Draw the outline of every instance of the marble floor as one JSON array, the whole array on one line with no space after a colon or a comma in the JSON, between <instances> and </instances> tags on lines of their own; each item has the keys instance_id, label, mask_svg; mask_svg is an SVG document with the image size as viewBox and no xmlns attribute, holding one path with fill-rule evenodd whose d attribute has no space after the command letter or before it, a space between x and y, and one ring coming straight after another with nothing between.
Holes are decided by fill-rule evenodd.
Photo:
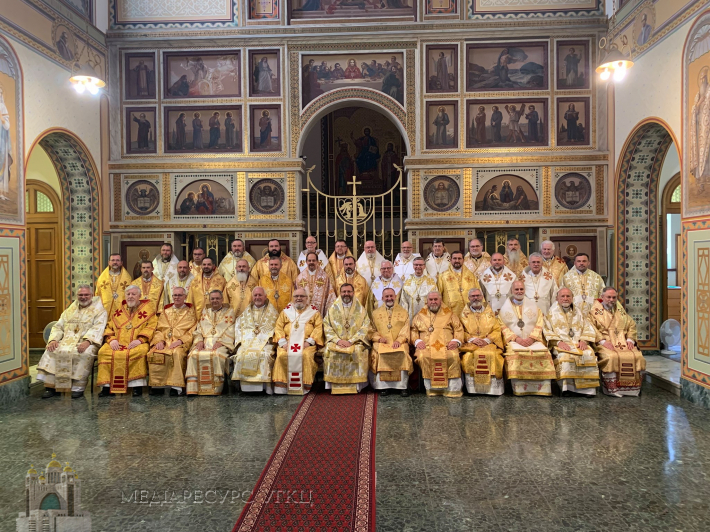
<instances>
[{"instance_id":1,"label":"marble floor","mask_svg":"<svg viewBox=\"0 0 710 532\"><path fill-rule=\"evenodd\" d=\"M710 416L708 411L647 383L640 398L502 397L427 398L423 395L380 397L377 421L377 531L393 531L697 531L708 530L707 517L710 513ZM299 403L299 397L242 396L203 397L190 400L165 397L61 399L39 400L40 389L34 389L31 397L1 411L2 451L0 458L0 532L15 531L14 519L23 508L24 475L30 466L45 467L52 452L76 469L82 482L83 508L92 514L93 531L169 531L230 532L265 463Z\"/></svg>"}]
</instances>

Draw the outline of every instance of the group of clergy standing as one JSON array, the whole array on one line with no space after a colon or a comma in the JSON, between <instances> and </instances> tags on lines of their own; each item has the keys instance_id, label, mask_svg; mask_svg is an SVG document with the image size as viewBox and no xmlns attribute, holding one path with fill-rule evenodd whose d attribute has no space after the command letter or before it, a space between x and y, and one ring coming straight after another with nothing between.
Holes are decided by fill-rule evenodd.
<instances>
[{"instance_id":1,"label":"group of clergy standing","mask_svg":"<svg viewBox=\"0 0 710 532\"><path fill-rule=\"evenodd\" d=\"M164 244L155 260L141 263L141 277L132 280L118 254L112 254L93 291L86 285L78 287L77 297L52 328L47 348L38 365L38 377L45 385L44 399L65 391L81 398L98 356L97 384L103 396L132 392L137 397L149 385L151 394L221 395L231 379L242 391L301 395L309 392L321 367L326 388L334 394L358 393L369 385L385 396L395 390L406 397L417 364L427 395L462 396L465 388L470 394L503 395L505 388L504 372L515 395L551 395L553 379L563 394L595 395L600 384L605 395L639 395L645 362L636 344L636 325L617 299L617 292L590 269L587 254L577 254L572 271L555 253L554 242L544 241L539 251L526 257L516 239L508 240L505 254L484 252L481 240L471 239L465 256L462 251L447 252L442 241L436 238L426 259L414 252L411 242L403 242L394 263L383 258L372 241L366 241L362 255L356 259L342 239L328 258L311 235L296 262L282 252L278 239L270 240L265 257L255 261L239 238L230 243L230 251L218 266L199 248L193 249L191 262L177 259L170 244Z\"/></svg>"}]
</instances>

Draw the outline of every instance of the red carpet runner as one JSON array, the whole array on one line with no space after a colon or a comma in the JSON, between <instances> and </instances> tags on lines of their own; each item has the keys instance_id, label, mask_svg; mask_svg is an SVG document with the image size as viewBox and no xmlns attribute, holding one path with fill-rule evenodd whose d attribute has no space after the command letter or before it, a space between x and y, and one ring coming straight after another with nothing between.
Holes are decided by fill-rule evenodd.
<instances>
[{"instance_id":1,"label":"red carpet runner","mask_svg":"<svg viewBox=\"0 0 710 532\"><path fill-rule=\"evenodd\" d=\"M312 391L302 401L271 456L238 520L232 532L306 530L310 531L375 532L375 466L374 459L377 395L373 393L331 396L329 392L316 393Z\"/></svg>"}]
</instances>

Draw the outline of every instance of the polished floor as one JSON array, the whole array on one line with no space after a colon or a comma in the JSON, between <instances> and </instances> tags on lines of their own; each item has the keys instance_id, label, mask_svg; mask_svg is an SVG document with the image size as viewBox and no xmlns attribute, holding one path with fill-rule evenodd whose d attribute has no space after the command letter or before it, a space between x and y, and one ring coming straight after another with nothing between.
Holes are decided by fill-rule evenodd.
<instances>
[{"instance_id":1,"label":"polished floor","mask_svg":"<svg viewBox=\"0 0 710 532\"><path fill-rule=\"evenodd\" d=\"M423 395L380 397L377 421L377 531L388 531L707 531L710 527L710 412L647 383L640 398L571 398L501 397L427 398ZM93 531L171 531L230 532L249 493L300 400L295 397L242 396L200 397L190 401L171 397L55 399L39 400L37 388L30 397L0 412L2 437L0 497L0 531L14 531L16 514L24 509L24 476L30 465L45 467L52 451L77 470L82 484L83 508L92 514Z\"/></svg>"}]
</instances>

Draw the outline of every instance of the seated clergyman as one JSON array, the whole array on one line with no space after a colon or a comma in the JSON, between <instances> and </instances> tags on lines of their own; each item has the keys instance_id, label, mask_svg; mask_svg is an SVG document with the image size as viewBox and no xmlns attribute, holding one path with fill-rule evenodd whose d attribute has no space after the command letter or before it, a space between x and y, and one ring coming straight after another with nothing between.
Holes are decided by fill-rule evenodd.
<instances>
[{"instance_id":1,"label":"seated clergyman","mask_svg":"<svg viewBox=\"0 0 710 532\"><path fill-rule=\"evenodd\" d=\"M77 300L66 309L52 328L46 349L38 364L37 380L45 383L45 391L41 398L49 398L60 392L71 392L72 399L83 396L89 375L93 369L93 363L98 349L102 342L107 320L107 313L99 296L93 297L90 285L80 285L77 291Z\"/></svg>"},{"instance_id":2,"label":"seated clergyman","mask_svg":"<svg viewBox=\"0 0 710 532\"><path fill-rule=\"evenodd\" d=\"M275 327L273 340L277 345L277 356L273 370L273 381L275 394L304 395L310 391L318 368L315 359L317 349L323 346L323 326L321 314L316 307L308 304L308 296L305 290L299 288L294 291L293 300L280 314Z\"/></svg>"},{"instance_id":3,"label":"seated clergyman","mask_svg":"<svg viewBox=\"0 0 710 532\"><path fill-rule=\"evenodd\" d=\"M506 345L505 358L507 376L511 380L514 395L551 395L551 381L556 375L551 355L544 343L543 334L544 316L534 301L525 297L525 284L521 281L513 281L510 294L501 308L498 316L502 325L502 332Z\"/></svg>"},{"instance_id":4,"label":"seated clergyman","mask_svg":"<svg viewBox=\"0 0 710 532\"><path fill-rule=\"evenodd\" d=\"M409 377L413 371L413 365L409 352L410 321L407 311L396 302L397 294L393 288L385 288L382 292L383 305L372 312L371 334L372 349L370 355L370 363L369 382L373 388L380 391L380 395L388 395L390 389L399 390L403 398L409 395L407 389Z\"/></svg>"},{"instance_id":5,"label":"seated clergyman","mask_svg":"<svg viewBox=\"0 0 710 532\"><path fill-rule=\"evenodd\" d=\"M604 394L618 397L625 396L639 396L641 389L642 375L646 367L646 361L637 346L636 325L634 319L627 314L618 300L617 291L612 287L605 287L602 291L601 300L595 300L588 316L597 333L595 348L598 356L598 364L602 374L602 390Z\"/></svg>"},{"instance_id":6,"label":"seated clergyman","mask_svg":"<svg viewBox=\"0 0 710 532\"><path fill-rule=\"evenodd\" d=\"M170 396L182 395L185 385L186 358L193 341L193 333L197 320L195 312L191 304L186 303L187 293L186 289L176 285L172 290L171 298L174 302L165 306L163 312L159 317L157 326L151 342L151 349L148 356L150 395L163 394L165 388L170 388Z\"/></svg>"},{"instance_id":7,"label":"seated clergyman","mask_svg":"<svg viewBox=\"0 0 710 532\"><path fill-rule=\"evenodd\" d=\"M358 393L367 386L368 378L368 364L370 343L368 339L370 321L366 310L354 296L354 287L346 282L340 288L340 297L336 299L323 320L324 331L326 342L324 352L324 377L326 389L331 389L333 394L343 394Z\"/></svg>"},{"instance_id":8,"label":"seated clergyman","mask_svg":"<svg viewBox=\"0 0 710 532\"><path fill-rule=\"evenodd\" d=\"M573 293L568 288L564 287L558 291L556 301L549 310L545 318L544 334L553 355L557 377L558 384L563 395L569 395L576 393L591 396L596 395L596 389L599 385L599 373L596 356L590 344L594 342L596 337L596 332L585 314L573 304Z\"/></svg>"},{"instance_id":9,"label":"seated clergyman","mask_svg":"<svg viewBox=\"0 0 710 532\"><path fill-rule=\"evenodd\" d=\"M193 346L188 357L186 373L187 391L187 396L202 395L218 395L222 393L230 355L234 348L234 311L228 306L224 304L223 295L220 290L212 290L209 295L210 306L204 309L193 334Z\"/></svg>"},{"instance_id":10,"label":"seated clergyman","mask_svg":"<svg viewBox=\"0 0 710 532\"><path fill-rule=\"evenodd\" d=\"M231 377L233 381L239 381L242 392L260 392L264 391L269 394L273 394L272 379L272 370L276 353L276 346L272 341L274 334L274 330L279 314L276 308L268 301L264 289L260 287L254 287L251 296L252 302L244 311L235 322L235 344L237 351L232 357L234 369Z\"/></svg>"},{"instance_id":11,"label":"seated clergyman","mask_svg":"<svg viewBox=\"0 0 710 532\"><path fill-rule=\"evenodd\" d=\"M410 340L416 348L415 352L416 362L421 368L427 395L443 395L447 397L459 397L463 395L462 389L461 370L459 354L459 348L463 341L463 329L459 320L450 309L442 305L441 293L431 291L427 296L427 303L412 320L410 331Z\"/></svg>"},{"instance_id":12,"label":"seated clergyman","mask_svg":"<svg viewBox=\"0 0 710 532\"><path fill-rule=\"evenodd\" d=\"M464 337L465 342L460 349L463 354L461 362L462 368L465 375L465 383L467 391L472 394L503 395L504 389L503 368L504 370L503 345L500 323L492 310L484 300L482 291L478 288L472 288L468 293L468 305L463 309L460 320L464 330Z\"/></svg>"},{"instance_id":13,"label":"seated clergyman","mask_svg":"<svg viewBox=\"0 0 710 532\"><path fill-rule=\"evenodd\" d=\"M127 393L128 388L133 388L132 396L142 395L142 387L147 385L147 365L146 358L151 340L158 322L154 304L148 300L140 300L141 288L130 284L125 291L125 299L117 310L109 318L104 332L105 342L98 352L98 370L97 385L104 387L99 396L103 397L117 393Z\"/></svg>"}]
</instances>

